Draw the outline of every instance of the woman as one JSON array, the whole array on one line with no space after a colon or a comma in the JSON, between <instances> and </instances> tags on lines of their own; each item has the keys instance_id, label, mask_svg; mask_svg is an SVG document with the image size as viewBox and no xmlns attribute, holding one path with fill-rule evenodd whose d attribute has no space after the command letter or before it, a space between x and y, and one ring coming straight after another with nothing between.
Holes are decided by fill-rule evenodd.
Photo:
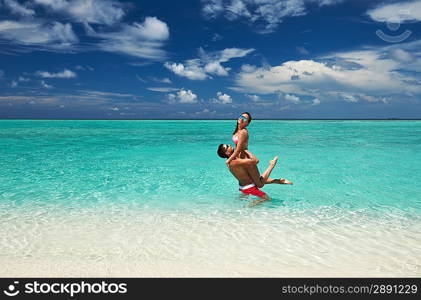
<instances>
[{"instance_id":1,"label":"woman","mask_svg":"<svg viewBox=\"0 0 421 300\"><path fill-rule=\"evenodd\" d=\"M251 123L252 119L251 115L247 112L243 112L237 120L236 128L234 130L232 139L236 146L234 151L231 155L226 161L227 167L231 161L237 157L245 158L243 157L253 155L248 151L248 131L246 127ZM272 179L268 178L260 177L261 183L264 184L274 183L285 184L291 184L293 183L283 178L277 179ZM274 161L275 165L278 159L279 158L275 157Z\"/></svg>"},{"instance_id":2,"label":"woman","mask_svg":"<svg viewBox=\"0 0 421 300\"><path fill-rule=\"evenodd\" d=\"M235 150L231 156L230 156L226 162L227 165L235 158L240 156L242 151L248 149L248 131L246 127L251 123L252 119L251 114L247 112L243 112L237 120L237 122L235 130L233 133L232 141L236 144Z\"/></svg>"}]
</instances>

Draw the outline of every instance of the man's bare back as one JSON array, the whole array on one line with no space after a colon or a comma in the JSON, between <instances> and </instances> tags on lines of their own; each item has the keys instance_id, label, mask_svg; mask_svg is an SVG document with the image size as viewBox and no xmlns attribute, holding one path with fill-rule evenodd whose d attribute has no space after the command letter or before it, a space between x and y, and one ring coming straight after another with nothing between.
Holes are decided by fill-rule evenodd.
<instances>
[{"instance_id":1,"label":"man's bare back","mask_svg":"<svg viewBox=\"0 0 421 300\"><path fill-rule=\"evenodd\" d=\"M251 166L247 167L243 165L237 165L231 166L231 161L229 165L229 170L238 181L240 186L245 186L254 183L254 182L252 178L249 173L249 168L253 166Z\"/></svg>"}]
</instances>

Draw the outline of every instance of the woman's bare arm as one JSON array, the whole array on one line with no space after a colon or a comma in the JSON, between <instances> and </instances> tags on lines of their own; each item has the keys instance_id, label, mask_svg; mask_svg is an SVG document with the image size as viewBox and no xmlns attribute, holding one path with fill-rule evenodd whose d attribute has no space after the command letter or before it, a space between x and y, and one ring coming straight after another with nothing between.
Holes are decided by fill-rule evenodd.
<instances>
[{"instance_id":1,"label":"woman's bare arm","mask_svg":"<svg viewBox=\"0 0 421 300\"><path fill-rule=\"evenodd\" d=\"M248 134L247 130L244 130L244 129L239 132L238 141L237 145L233 153L228 159L226 162L228 164L235 158L239 156L241 152L241 151L246 150L245 147L247 145L248 139Z\"/></svg>"}]
</instances>

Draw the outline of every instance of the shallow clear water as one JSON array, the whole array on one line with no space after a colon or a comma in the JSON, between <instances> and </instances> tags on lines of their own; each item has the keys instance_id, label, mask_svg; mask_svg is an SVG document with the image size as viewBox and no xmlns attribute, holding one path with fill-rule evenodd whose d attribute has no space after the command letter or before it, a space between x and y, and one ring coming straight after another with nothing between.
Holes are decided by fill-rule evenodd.
<instances>
[{"instance_id":1,"label":"shallow clear water","mask_svg":"<svg viewBox=\"0 0 421 300\"><path fill-rule=\"evenodd\" d=\"M236 182L215 152L219 143L230 143L234 121L78 121L0 120L0 259L40 258L94 256L101 261L117 257L126 259L135 257L139 260L186 259L215 260L216 244L225 243L219 256L226 264L244 265L256 259L256 265L270 264L285 268L289 263L327 267L328 263L352 255L362 258L370 254L396 263L378 269L383 276L409 262L412 269L405 268L398 275L421 275L421 200L419 184L421 180L421 121L253 121L249 128L250 137L249 148L260 159L259 168L262 172L275 155L281 157L271 177L284 177L294 182L294 186L268 185L263 188L274 200L253 208L247 206L254 199L241 197ZM322 248L317 258L311 255L311 249L317 249L310 239ZM251 258L244 254L248 251L259 251L259 255ZM274 249L285 251L283 256L274 258ZM177 246L178 238L186 240ZM254 275L252 267L247 274ZM367 237L366 243L359 241Z\"/></svg>"}]
</instances>

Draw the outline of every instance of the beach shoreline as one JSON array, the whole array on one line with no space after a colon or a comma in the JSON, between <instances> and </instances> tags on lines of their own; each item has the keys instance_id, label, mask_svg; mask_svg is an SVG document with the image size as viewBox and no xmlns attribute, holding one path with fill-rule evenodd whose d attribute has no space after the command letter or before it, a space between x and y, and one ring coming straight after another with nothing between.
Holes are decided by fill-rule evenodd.
<instances>
[{"instance_id":1,"label":"beach shoreline","mask_svg":"<svg viewBox=\"0 0 421 300\"><path fill-rule=\"evenodd\" d=\"M5 278L13 277L14 278L36 277L55 278L70 278L74 277L89 278L93 277L118 278L128 277L133 278L201 278L205 277L218 278L265 278L288 277L306 278L307 277L324 278L329 277L346 278L350 277L353 278L366 277L371 278L390 277L388 278L401 277L408 278L421 276L421 272L412 271L405 274L399 271L391 272L385 272L379 269L371 271L367 270L356 270L360 264L354 265L352 269L346 270L338 268L321 269L316 266L304 268L291 266L290 268L266 270L257 265L247 265L217 266L211 267L207 264L196 264L192 265L190 260L175 262L158 261L153 263L137 262L118 261L106 262L85 261L38 259L22 259L13 261L9 260L0 260L0 264L3 268L0 272L0 277ZM368 257L366 261L371 260Z\"/></svg>"},{"instance_id":2,"label":"beach shoreline","mask_svg":"<svg viewBox=\"0 0 421 300\"><path fill-rule=\"evenodd\" d=\"M320 211L312 215L302 212L295 215L261 210L250 212L199 214L184 212L172 213L160 211L123 211L97 212L94 210L45 218L41 221L35 217L14 225L22 231L12 233L2 232L3 244L9 242L10 248L1 247L0 277L417 277L421 276L420 233L415 231L420 222L390 217L386 223L357 212L345 214L341 211Z\"/></svg>"}]
</instances>

